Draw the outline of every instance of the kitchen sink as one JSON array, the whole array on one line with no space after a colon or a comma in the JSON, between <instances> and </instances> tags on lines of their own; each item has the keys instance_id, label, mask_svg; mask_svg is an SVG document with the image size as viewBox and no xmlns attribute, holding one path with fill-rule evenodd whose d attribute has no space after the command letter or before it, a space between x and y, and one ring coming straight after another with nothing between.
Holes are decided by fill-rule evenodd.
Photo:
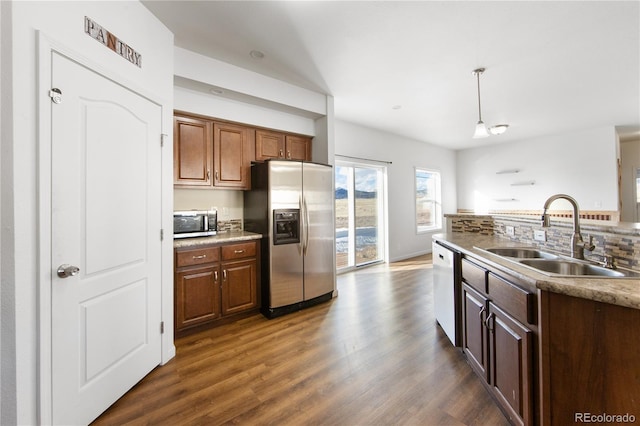
<instances>
[{"instance_id":1,"label":"kitchen sink","mask_svg":"<svg viewBox=\"0 0 640 426\"><path fill-rule=\"evenodd\" d=\"M563 259L523 259L518 262L541 271L553 274L568 276L587 276L610 277L626 277L639 278L640 274L632 271L616 269L611 269L585 262Z\"/></svg>"},{"instance_id":2,"label":"kitchen sink","mask_svg":"<svg viewBox=\"0 0 640 426\"><path fill-rule=\"evenodd\" d=\"M540 250L534 247L495 247L485 248L475 247L481 250L504 258L512 262L531 268L548 275L570 277L590 277L613 278L629 278L640 279L640 273L625 269L611 269L589 261L576 259L563 255Z\"/></svg>"},{"instance_id":3,"label":"kitchen sink","mask_svg":"<svg viewBox=\"0 0 640 426\"><path fill-rule=\"evenodd\" d=\"M497 247L495 248L489 248L485 250L489 252L501 256L513 258L526 259L555 259L559 256L533 248L521 247Z\"/></svg>"}]
</instances>

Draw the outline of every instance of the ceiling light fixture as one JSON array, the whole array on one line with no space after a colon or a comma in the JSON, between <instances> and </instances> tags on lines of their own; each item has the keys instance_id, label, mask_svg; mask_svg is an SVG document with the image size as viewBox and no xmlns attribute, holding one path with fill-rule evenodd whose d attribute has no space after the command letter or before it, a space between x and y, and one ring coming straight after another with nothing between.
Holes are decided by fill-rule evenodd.
<instances>
[{"instance_id":1,"label":"ceiling light fixture","mask_svg":"<svg viewBox=\"0 0 640 426\"><path fill-rule=\"evenodd\" d=\"M473 137L474 139L481 138L485 138L491 135L500 135L504 133L508 129L509 125L507 124L498 124L489 128L485 124L482 120L481 111L480 83L480 75L484 73L485 68L479 68L472 71L472 73L477 77L478 109L479 120L476 125L475 131Z\"/></svg>"},{"instance_id":2,"label":"ceiling light fixture","mask_svg":"<svg viewBox=\"0 0 640 426\"><path fill-rule=\"evenodd\" d=\"M477 79L478 106L479 119L476 125L475 131L473 137L475 139L480 138L484 138L489 136L489 134L486 126L482 120L481 113L480 87L480 76L485 70L485 68L478 68L473 71L473 74L476 75Z\"/></svg>"},{"instance_id":3,"label":"ceiling light fixture","mask_svg":"<svg viewBox=\"0 0 640 426\"><path fill-rule=\"evenodd\" d=\"M500 135L504 133L507 129L510 126L507 124L499 124L489 128L489 132L493 135Z\"/></svg>"},{"instance_id":4,"label":"ceiling light fixture","mask_svg":"<svg viewBox=\"0 0 640 426\"><path fill-rule=\"evenodd\" d=\"M252 58L260 60L264 58L265 57L264 53L258 50L253 50L249 53Z\"/></svg>"}]
</instances>

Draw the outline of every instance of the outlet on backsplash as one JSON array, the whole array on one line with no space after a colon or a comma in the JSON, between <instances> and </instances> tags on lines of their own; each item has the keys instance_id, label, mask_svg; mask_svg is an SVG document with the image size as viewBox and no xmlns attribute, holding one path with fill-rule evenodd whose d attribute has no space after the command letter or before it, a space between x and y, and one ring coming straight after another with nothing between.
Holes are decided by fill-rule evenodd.
<instances>
[{"instance_id":1,"label":"outlet on backsplash","mask_svg":"<svg viewBox=\"0 0 640 426\"><path fill-rule=\"evenodd\" d=\"M546 235L546 231L544 230L534 230L534 240L539 241L545 242L547 240Z\"/></svg>"},{"instance_id":2,"label":"outlet on backsplash","mask_svg":"<svg viewBox=\"0 0 640 426\"><path fill-rule=\"evenodd\" d=\"M506 235L511 236L515 236L515 227L513 226L507 226L506 225L505 230Z\"/></svg>"}]
</instances>

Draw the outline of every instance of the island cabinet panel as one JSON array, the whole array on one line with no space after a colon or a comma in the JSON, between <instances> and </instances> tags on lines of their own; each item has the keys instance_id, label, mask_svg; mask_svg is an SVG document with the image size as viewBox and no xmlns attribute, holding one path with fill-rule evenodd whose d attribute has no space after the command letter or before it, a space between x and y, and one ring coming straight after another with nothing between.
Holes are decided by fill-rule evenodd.
<instances>
[{"instance_id":1,"label":"island cabinet panel","mask_svg":"<svg viewBox=\"0 0 640 426\"><path fill-rule=\"evenodd\" d=\"M640 310L601 302L542 291L540 297L541 308L540 323L542 361L541 365L543 410L542 419L543 425L563 425L594 422L593 418L585 421L586 416L608 415L612 417L596 424L619 424L630 423L629 415L635 416L636 423L640 418L640 334L637 330L640 323Z\"/></svg>"},{"instance_id":2,"label":"island cabinet panel","mask_svg":"<svg viewBox=\"0 0 640 426\"><path fill-rule=\"evenodd\" d=\"M536 298L533 292L513 282L479 261L462 258L462 279L463 351L470 365L483 380L485 385L511 423L515 425L536 425L536 404L535 341L537 329L536 322Z\"/></svg>"},{"instance_id":3,"label":"island cabinet panel","mask_svg":"<svg viewBox=\"0 0 640 426\"><path fill-rule=\"evenodd\" d=\"M490 374L489 384L501 405L507 412L510 420L513 424L524 425L534 424L533 400L533 332L525 327L491 302L489 306L490 350L489 370Z\"/></svg>"},{"instance_id":4,"label":"island cabinet panel","mask_svg":"<svg viewBox=\"0 0 640 426\"><path fill-rule=\"evenodd\" d=\"M216 325L241 313L252 313L258 310L259 277L256 273L259 269L260 255L257 242L253 240L246 242L238 242L207 245L194 248L175 248L175 289L175 329L177 337L194 328L199 329Z\"/></svg>"},{"instance_id":5,"label":"island cabinet panel","mask_svg":"<svg viewBox=\"0 0 640 426\"><path fill-rule=\"evenodd\" d=\"M462 266L461 268L463 281L465 282L479 292L483 293L487 293L487 270L472 262L468 260L463 258L462 261Z\"/></svg>"},{"instance_id":6,"label":"island cabinet panel","mask_svg":"<svg viewBox=\"0 0 640 426\"><path fill-rule=\"evenodd\" d=\"M486 317L487 298L477 292L468 285L463 284L462 288L463 300L462 304L463 308L463 349L472 368L482 377L488 381L488 348L487 329L484 322Z\"/></svg>"},{"instance_id":7,"label":"island cabinet panel","mask_svg":"<svg viewBox=\"0 0 640 426\"><path fill-rule=\"evenodd\" d=\"M179 186L191 186L204 187L212 185L211 173L213 157L212 144L212 122L198 118L179 116L174 116L174 185Z\"/></svg>"}]
</instances>

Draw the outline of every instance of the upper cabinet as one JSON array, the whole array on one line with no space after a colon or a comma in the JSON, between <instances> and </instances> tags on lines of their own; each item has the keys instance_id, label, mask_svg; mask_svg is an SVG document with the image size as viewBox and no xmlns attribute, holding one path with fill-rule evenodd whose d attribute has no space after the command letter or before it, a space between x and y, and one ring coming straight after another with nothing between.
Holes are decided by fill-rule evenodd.
<instances>
[{"instance_id":1,"label":"upper cabinet","mask_svg":"<svg viewBox=\"0 0 640 426\"><path fill-rule=\"evenodd\" d=\"M213 187L237 189L250 189L250 166L253 159L253 130L245 126L215 121L204 118L181 115L174 115L174 186L181 187Z\"/></svg>"},{"instance_id":2,"label":"upper cabinet","mask_svg":"<svg viewBox=\"0 0 640 426\"><path fill-rule=\"evenodd\" d=\"M252 133L251 129L243 126L232 124L214 122L214 186L223 188L250 189L250 178L251 150L252 146L250 138Z\"/></svg>"},{"instance_id":3,"label":"upper cabinet","mask_svg":"<svg viewBox=\"0 0 640 426\"><path fill-rule=\"evenodd\" d=\"M311 161L311 138L292 135L287 135L285 139L286 151L286 159L292 160Z\"/></svg>"},{"instance_id":4,"label":"upper cabinet","mask_svg":"<svg viewBox=\"0 0 640 426\"><path fill-rule=\"evenodd\" d=\"M297 135L289 135L277 132L265 130L255 130L255 144L256 148L255 155L256 161L263 161L269 159L283 159L305 161L311 161L311 138Z\"/></svg>"},{"instance_id":5,"label":"upper cabinet","mask_svg":"<svg viewBox=\"0 0 640 426\"><path fill-rule=\"evenodd\" d=\"M272 159L283 159L305 161L311 161L311 137L290 134L262 129L257 129L238 123L231 123L211 118L176 112L174 116L174 187L209 188L218 188L246 190L251 188L250 175L251 162Z\"/></svg>"},{"instance_id":6,"label":"upper cabinet","mask_svg":"<svg viewBox=\"0 0 640 426\"><path fill-rule=\"evenodd\" d=\"M212 126L212 122L197 118L178 116L174 116L174 185L204 187L212 185L211 173L213 161Z\"/></svg>"}]
</instances>

